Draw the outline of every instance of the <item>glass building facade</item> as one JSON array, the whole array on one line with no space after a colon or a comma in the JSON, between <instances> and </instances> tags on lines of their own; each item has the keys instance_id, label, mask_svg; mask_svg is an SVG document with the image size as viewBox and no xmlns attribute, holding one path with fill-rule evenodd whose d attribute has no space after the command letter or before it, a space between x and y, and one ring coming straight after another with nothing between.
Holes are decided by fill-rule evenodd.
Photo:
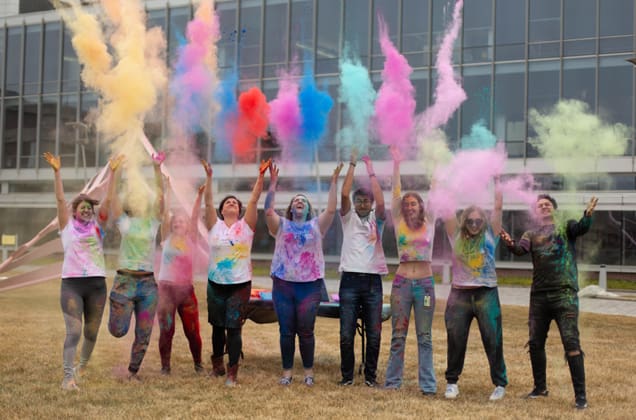
<instances>
[{"instance_id":1,"label":"glass building facade","mask_svg":"<svg viewBox=\"0 0 636 420\"><path fill-rule=\"evenodd\" d=\"M479 119L505 144L510 160L509 173L529 171L536 175L537 189L551 192L561 202L582 208L592 194L600 197L598 214L592 231L578 244L586 263L636 267L636 144L633 133L636 126L636 72L627 59L634 57L635 45L636 0L466 0L464 8L462 29L454 50L454 62L468 98L444 128L452 149ZM387 21L390 38L413 67L412 82L416 89L417 113L431 104L436 75L434 65L437 45L451 17L454 2L447 0L216 0L221 27L218 55L220 77L237 68L240 91L258 85L270 101L277 95L279 71L293 63L312 65L318 86L327 90L336 103L329 116L329 130L315 154L312 171L281 175L281 189L323 191L316 198L323 206L333 163L349 157L341 156L334 140L337 132L347 123L343 105L337 103L339 83L338 63L346 44L356 51L378 88L384 59L378 42L378 13ZM69 30L53 10L4 17L0 29L0 233L18 233L22 240L28 239L55 215L51 171L40 155L47 150L61 155L67 192L76 191L108 160L108 148L85 118L98 101L98 96L83 85ZM535 134L528 122L529 109L547 110L561 99L580 99L607 123L621 123L633 129L624 156L599 162L577 186L577 193L565 192L563 178L541 159L529 140ZM168 41L167 65L172 63L187 23L193 17L194 6L188 1L146 1L149 26L161 26ZM247 195L254 180L236 167L245 164L214 158L214 139L201 134L199 151L219 167L216 191ZM517 236L523 231L525 209L506 203L504 225ZM404 167L404 188L424 191L428 182L416 163ZM157 146L166 134L165 116L155 115L146 121L146 135ZM337 219L325 240L325 253L338 256L341 233ZM254 161L279 153L274 138L260 139ZM255 252L270 253L274 245L261 224L255 243ZM440 228L434 255L441 257L448 255L449 244ZM388 164L387 148L379 146L370 149L372 159ZM390 228L384 237L388 257L395 257L394 239ZM507 252L500 250L500 260L514 260Z\"/></svg>"}]
</instances>

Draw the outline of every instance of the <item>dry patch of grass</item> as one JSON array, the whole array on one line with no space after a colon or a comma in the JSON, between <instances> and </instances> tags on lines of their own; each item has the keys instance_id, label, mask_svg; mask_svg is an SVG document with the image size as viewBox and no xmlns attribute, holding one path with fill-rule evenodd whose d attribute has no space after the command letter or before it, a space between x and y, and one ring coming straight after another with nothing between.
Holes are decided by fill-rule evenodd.
<instances>
[{"instance_id":1,"label":"dry patch of grass","mask_svg":"<svg viewBox=\"0 0 636 420\"><path fill-rule=\"evenodd\" d=\"M62 377L61 357L64 335L64 325L59 304L59 280L45 283L0 294L0 322L2 329L0 344L0 405L3 418L299 418L572 418L628 418L633 417L636 361L631 351L636 337L636 318L582 313L580 322L587 369L589 409L580 413L573 408L573 392L558 333L554 324L548 342L548 398L531 401L520 399L532 386L529 361L524 345L527 340L527 308L504 307L504 349L510 382L505 399L494 404L487 400L494 386L490 382L487 361L482 348L477 326L473 322L464 372L459 383L461 395L454 401L446 401L443 396L445 386L446 340L443 319L444 301L438 302L434 325L434 360L438 381L438 395L432 398L422 396L417 389L416 345L413 325L408 338L404 386L399 392L365 388L362 377L357 376L354 387L340 388L335 383L340 379L338 319L318 318L316 329L316 386L310 390L303 385L301 364L298 355L295 364L295 382L287 390L277 385L280 369L277 324L258 325L248 321L245 326L243 336L245 358L239 371L240 388L226 389L222 380L196 375L182 330L178 325L173 346L172 376L164 377L159 374L158 327L154 330L151 345L140 372L144 382L137 385L124 381L133 329L125 338L116 339L108 334L106 311L94 355L79 393L66 393L59 389ZM208 324L204 284L197 284L205 362L209 370L210 338L211 328ZM386 322L384 327L378 379L383 379L389 351L390 323Z\"/></svg>"}]
</instances>

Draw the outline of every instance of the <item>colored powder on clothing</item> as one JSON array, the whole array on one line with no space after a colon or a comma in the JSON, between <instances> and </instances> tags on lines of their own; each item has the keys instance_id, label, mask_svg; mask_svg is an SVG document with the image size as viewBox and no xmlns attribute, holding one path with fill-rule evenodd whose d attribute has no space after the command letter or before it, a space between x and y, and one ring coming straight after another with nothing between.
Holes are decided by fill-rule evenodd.
<instances>
[{"instance_id":1,"label":"colored powder on clothing","mask_svg":"<svg viewBox=\"0 0 636 420\"><path fill-rule=\"evenodd\" d=\"M360 62L358 56L351 56L350 48L346 45L339 64L340 74L339 101L345 105L349 122L340 132L336 140L338 145L342 151L342 156L350 156L352 148L356 150L359 156L367 154L369 145L369 122L374 112L374 102L376 94L367 69Z\"/></svg>"},{"instance_id":2,"label":"colored powder on clothing","mask_svg":"<svg viewBox=\"0 0 636 420\"><path fill-rule=\"evenodd\" d=\"M271 127L282 150L283 160L289 160L293 157L291 151L297 143L301 130L301 114L298 94L299 86L295 72L293 70L289 73L281 72L277 97L270 102L270 115Z\"/></svg>"},{"instance_id":3,"label":"colored powder on clothing","mask_svg":"<svg viewBox=\"0 0 636 420\"><path fill-rule=\"evenodd\" d=\"M379 39L382 52L385 58L384 67L382 73L382 84L378 92L375 104L375 129L379 138L382 143L393 147L404 156L407 156L412 144L414 123L414 112L416 107L415 90L410 80L412 70L405 57L401 55L389 39L387 26L382 16L378 15L379 25Z\"/></svg>"},{"instance_id":4,"label":"colored powder on clothing","mask_svg":"<svg viewBox=\"0 0 636 420\"><path fill-rule=\"evenodd\" d=\"M257 139L266 135L269 122L270 107L264 94L257 87L253 87L247 91L242 93L239 97L238 110L239 108L238 125L234 131L233 144L233 151L236 156L240 158L253 158L256 150Z\"/></svg>"},{"instance_id":5,"label":"colored powder on clothing","mask_svg":"<svg viewBox=\"0 0 636 420\"><path fill-rule=\"evenodd\" d=\"M312 150L321 140L327 129L329 112L333 106L333 101L327 92L318 89L315 82L311 64L306 64L298 97L300 107L301 123L300 139L302 148L306 150Z\"/></svg>"},{"instance_id":6,"label":"colored powder on clothing","mask_svg":"<svg viewBox=\"0 0 636 420\"><path fill-rule=\"evenodd\" d=\"M431 132L436 129L447 123L453 114L467 97L457 77L454 73L452 61L453 46L458 36L462 23L461 14L463 6L463 0L457 0L453 13L453 17L449 26L446 30L439 49L435 65L438 75L434 93L434 103L422 113L418 120L418 137L426 139Z\"/></svg>"}]
</instances>

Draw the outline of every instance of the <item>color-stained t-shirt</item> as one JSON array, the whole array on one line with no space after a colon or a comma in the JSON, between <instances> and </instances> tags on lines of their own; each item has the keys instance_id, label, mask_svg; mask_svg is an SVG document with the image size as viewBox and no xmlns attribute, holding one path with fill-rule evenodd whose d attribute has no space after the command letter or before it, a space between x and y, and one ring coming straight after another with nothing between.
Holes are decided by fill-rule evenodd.
<instances>
[{"instance_id":1,"label":"color-stained t-shirt","mask_svg":"<svg viewBox=\"0 0 636 420\"><path fill-rule=\"evenodd\" d=\"M121 239L119 259L119 264L120 268L131 270L153 272L154 268L155 241L158 228L160 223L157 219L151 216L141 217L131 217L124 213L117 219L117 226L121 235Z\"/></svg>"},{"instance_id":2,"label":"color-stained t-shirt","mask_svg":"<svg viewBox=\"0 0 636 420\"><path fill-rule=\"evenodd\" d=\"M433 221L425 222L418 230L411 230L407 225L403 217L399 217L395 229L398 255L400 262L419 261L432 261L433 243L435 232L435 227L434 218L429 219Z\"/></svg>"},{"instance_id":3,"label":"color-stained t-shirt","mask_svg":"<svg viewBox=\"0 0 636 420\"><path fill-rule=\"evenodd\" d=\"M452 282L452 286L456 288L497 287L497 276L495 266L495 251L499 238L495 236L490 225L487 225L483 234L475 238L460 238L461 232L458 232L454 237L449 238L453 249Z\"/></svg>"},{"instance_id":4,"label":"color-stained t-shirt","mask_svg":"<svg viewBox=\"0 0 636 420\"><path fill-rule=\"evenodd\" d=\"M592 220L591 216L583 216L578 223L571 219L561 226L553 224L542 226L524 233L519 243L509 248L515 255L531 254L533 265L533 278L530 292L549 291L569 288L579 291L575 243L577 237L583 235L589 230Z\"/></svg>"},{"instance_id":5,"label":"color-stained t-shirt","mask_svg":"<svg viewBox=\"0 0 636 420\"><path fill-rule=\"evenodd\" d=\"M343 231L343 238L339 271L344 272L369 273L383 275L388 273L385 257L382 245L382 236L385 224L385 220L377 220L375 211L371 211L368 216L361 219L352 207L343 217L341 214L341 223Z\"/></svg>"},{"instance_id":6,"label":"color-stained t-shirt","mask_svg":"<svg viewBox=\"0 0 636 420\"><path fill-rule=\"evenodd\" d=\"M244 220L240 219L232 225L228 227L224 221L218 218L216 223L209 232L208 237L208 241L210 249L210 262L208 270L208 279L218 284L236 284L248 282L252 280L251 250L254 236L254 232Z\"/></svg>"},{"instance_id":7,"label":"color-stained t-shirt","mask_svg":"<svg viewBox=\"0 0 636 420\"><path fill-rule=\"evenodd\" d=\"M319 228L317 216L301 224L293 222L280 216L280 224L275 239L275 248L271 268L271 275L290 282L311 282L324 277L325 262L322 247L322 235Z\"/></svg>"},{"instance_id":8,"label":"color-stained t-shirt","mask_svg":"<svg viewBox=\"0 0 636 420\"><path fill-rule=\"evenodd\" d=\"M100 226L93 220L85 224L71 218L60 233L64 254L64 259L62 269L62 278L95 277L105 277L105 265L103 247L103 239L104 233Z\"/></svg>"},{"instance_id":9,"label":"color-stained t-shirt","mask_svg":"<svg viewBox=\"0 0 636 420\"><path fill-rule=\"evenodd\" d=\"M170 234L163 243L158 280L169 282L181 285L188 285L193 283L193 257L195 250L195 243L189 235L181 236L177 236Z\"/></svg>"}]
</instances>

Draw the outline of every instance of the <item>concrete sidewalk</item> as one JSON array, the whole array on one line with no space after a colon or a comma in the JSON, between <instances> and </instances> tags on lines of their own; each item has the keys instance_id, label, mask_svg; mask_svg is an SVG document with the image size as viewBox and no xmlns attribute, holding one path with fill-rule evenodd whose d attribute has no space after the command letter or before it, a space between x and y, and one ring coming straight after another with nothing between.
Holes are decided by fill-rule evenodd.
<instances>
[{"instance_id":1,"label":"concrete sidewalk","mask_svg":"<svg viewBox=\"0 0 636 420\"><path fill-rule=\"evenodd\" d=\"M601 314L618 315L636 317L636 295L634 299L620 299L604 298L580 297L580 311ZM513 287L501 286L499 289L500 300L502 305L528 306L530 289L526 287ZM435 284L436 298L446 300L450 290L450 284ZM272 282L270 278L264 277L255 277L253 283L254 287L265 288L272 288ZM339 279L326 279L326 284L329 294L338 293ZM383 293L388 296L391 290L391 283L386 281L383 284Z\"/></svg>"}]
</instances>

